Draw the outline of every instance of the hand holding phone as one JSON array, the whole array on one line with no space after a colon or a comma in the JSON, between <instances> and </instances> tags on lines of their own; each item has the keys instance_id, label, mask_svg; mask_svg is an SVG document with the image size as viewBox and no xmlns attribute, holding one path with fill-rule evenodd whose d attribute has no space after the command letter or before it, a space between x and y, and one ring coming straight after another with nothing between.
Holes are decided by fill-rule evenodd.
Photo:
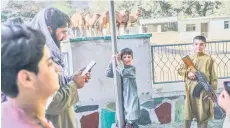
<instances>
[{"instance_id":1,"label":"hand holding phone","mask_svg":"<svg viewBox=\"0 0 230 128\"><path fill-rule=\"evenodd\" d=\"M86 75L86 73L90 72L92 68L96 65L96 61L92 60L86 67L82 72L83 73L80 75L83 75L81 76Z\"/></svg>"},{"instance_id":2,"label":"hand holding phone","mask_svg":"<svg viewBox=\"0 0 230 128\"><path fill-rule=\"evenodd\" d=\"M84 87L85 83L87 83L91 77L90 78L90 73L87 72L90 72L93 67L96 63L94 60L92 61L85 67L79 71L75 72L74 77L73 79L76 84L77 84L77 88L79 89Z\"/></svg>"}]
</instances>

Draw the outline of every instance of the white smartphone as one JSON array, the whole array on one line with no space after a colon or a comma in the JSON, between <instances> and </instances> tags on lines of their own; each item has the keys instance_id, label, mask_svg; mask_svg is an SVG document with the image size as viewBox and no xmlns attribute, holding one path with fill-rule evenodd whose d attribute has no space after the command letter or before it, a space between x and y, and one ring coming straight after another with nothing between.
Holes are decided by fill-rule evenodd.
<instances>
[{"instance_id":1,"label":"white smartphone","mask_svg":"<svg viewBox=\"0 0 230 128\"><path fill-rule=\"evenodd\" d=\"M82 74L82 76L89 72L96 64L96 61L92 60L86 67L82 72L81 76Z\"/></svg>"}]
</instances>

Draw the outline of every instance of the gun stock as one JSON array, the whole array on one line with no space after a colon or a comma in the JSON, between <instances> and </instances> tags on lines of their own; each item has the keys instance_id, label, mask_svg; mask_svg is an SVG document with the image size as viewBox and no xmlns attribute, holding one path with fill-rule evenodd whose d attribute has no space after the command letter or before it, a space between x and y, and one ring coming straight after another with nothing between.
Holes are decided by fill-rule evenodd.
<instances>
[{"instance_id":1,"label":"gun stock","mask_svg":"<svg viewBox=\"0 0 230 128\"><path fill-rule=\"evenodd\" d=\"M197 72L196 68L195 68L191 59L188 55L182 58L182 59L185 65L187 65L187 67L191 69L191 71L195 73L196 72Z\"/></svg>"}]
</instances>

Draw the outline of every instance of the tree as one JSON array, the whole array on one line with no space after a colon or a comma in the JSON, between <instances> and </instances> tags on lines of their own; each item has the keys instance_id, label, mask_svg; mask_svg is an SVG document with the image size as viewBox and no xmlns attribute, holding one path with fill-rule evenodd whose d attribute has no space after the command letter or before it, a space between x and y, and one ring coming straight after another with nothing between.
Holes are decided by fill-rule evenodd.
<instances>
[{"instance_id":1,"label":"tree","mask_svg":"<svg viewBox=\"0 0 230 128\"><path fill-rule=\"evenodd\" d=\"M176 14L174 9L172 7L172 3L164 1L157 1L157 5L158 3L160 8L159 9L159 13L164 17L175 16L175 14Z\"/></svg>"},{"instance_id":2,"label":"tree","mask_svg":"<svg viewBox=\"0 0 230 128\"><path fill-rule=\"evenodd\" d=\"M140 9L142 13L142 17L145 18L157 17L156 15L158 10L157 9L158 7L156 1L152 0L147 2L143 1L139 1L136 5L138 9L139 8Z\"/></svg>"},{"instance_id":3,"label":"tree","mask_svg":"<svg viewBox=\"0 0 230 128\"><path fill-rule=\"evenodd\" d=\"M44 3L40 3L33 1L9 1L3 9L2 7L2 15L3 15L6 17L2 19L2 23L3 22L9 18L14 17L20 17L25 21L30 21L36 14L40 9L44 7Z\"/></svg>"},{"instance_id":4,"label":"tree","mask_svg":"<svg viewBox=\"0 0 230 128\"><path fill-rule=\"evenodd\" d=\"M61 0L63 1L53 1L52 3L53 7L55 7L59 9L64 12L70 16L71 15L74 13L75 13L75 6L74 8L75 4L76 6L75 1L66 0ZM80 1L76 1L76 2L80 3Z\"/></svg>"},{"instance_id":5,"label":"tree","mask_svg":"<svg viewBox=\"0 0 230 128\"><path fill-rule=\"evenodd\" d=\"M134 7L135 9L135 4L140 1L128 1L124 0L126 1L119 1L115 2L115 6L116 10L126 10L131 11Z\"/></svg>"},{"instance_id":6,"label":"tree","mask_svg":"<svg viewBox=\"0 0 230 128\"><path fill-rule=\"evenodd\" d=\"M131 11L131 10L139 8L140 9L142 13L142 17L145 18L156 18L172 16L176 16L177 13L176 12L172 6L172 2L164 1L158 1L152 0L148 1L144 1L138 0L140 1L120 1L116 3L117 5L118 10L122 10L125 9Z\"/></svg>"},{"instance_id":7,"label":"tree","mask_svg":"<svg viewBox=\"0 0 230 128\"><path fill-rule=\"evenodd\" d=\"M219 9L219 8L221 4L222 3L218 1L214 2L208 1L204 1L206 2L200 2L196 4L196 11L199 15L200 16L206 16L212 14L213 14L215 9Z\"/></svg>"},{"instance_id":8,"label":"tree","mask_svg":"<svg viewBox=\"0 0 230 128\"><path fill-rule=\"evenodd\" d=\"M196 17L212 15L223 15L230 14L230 8L229 10L230 1L191 1L192 0L186 1L167 1L163 0L159 1L151 0L146 1L140 0L133 1L127 0L122 1L115 1L115 10L127 10L131 12L139 8L142 12L142 18L157 18L174 16L178 16L179 13L184 14L185 17ZM2 18L2 22L11 17L20 17L26 21L30 21L36 14L41 9L51 5L58 8L71 16L72 14L76 12L76 9L84 9L87 13L87 11L101 13L108 10L108 1L73 1L69 0L57 1L19 1L11 0L7 3L5 0L4 3L5 7L2 7L2 12L1 16Z\"/></svg>"},{"instance_id":9,"label":"tree","mask_svg":"<svg viewBox=\"0 0 230 128\"><path fill-rule=\"evenodd\" d=\"M221 1L221 4L219 8L220 9L216 9L213 14L214 15L219 15L230 16L230 1Z\"/></svg>"},{"instance_id":10,"label":"tree","mask_svg":"<svg viewBox=\"0 0 230 128\"><path fill-rule=\"evenodd\" d=\"M56 2L58 1L16 1L10 0L2 10L2 18L3 16L2 22L3 22L9 18L14 17L20 17L25 21L31 21L38 12L42 9L51 5L54 7L55 7L70 15L70 14L74 12L74 7L72 6L72 2L68 0L60 1Z\"/></svg>"},{"instance_id":11,"label":"tree","mask_svg":"<svg viewBox=\"0 0 230 128\"><path fill-rule=\"evenodd\" d=\"M213 14L215 13L216 9L220 9L221 2L217 1L214 2L210 1L183 1L182 4L183 5L181 9L181 11L183 11L185 15L195 17L199 16L201 17Z\"/></svg>"},{"instance_id":12,"label":"tree","mask_svg":"<svg viewBox=\"0 0 230 128\"><path fill-rule=\"evenodd\" d=\"M144 1L138 0L140 1L121 1L117 2L117 8L120 10L124 9L131 10L134 8L139 8L141 9L143 14L143 18L156 18L165 17L176 16L181 12L183 12L185 16L192 17L197 17L210 15L214 14L219 10L221 9L221 3L223 2L217 1L176 1L178 2L172 1L164 1L166 0L158 1L151 0L149 1Z\"/></svg>"}]
</instances>

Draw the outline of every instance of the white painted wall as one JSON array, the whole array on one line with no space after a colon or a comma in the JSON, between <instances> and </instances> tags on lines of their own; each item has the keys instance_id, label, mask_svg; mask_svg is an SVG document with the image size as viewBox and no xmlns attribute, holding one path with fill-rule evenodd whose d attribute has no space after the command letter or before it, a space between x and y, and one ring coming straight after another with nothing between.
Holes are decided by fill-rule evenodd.
<instances>
[{"instance_id":1,"label":"white painted wall","mask_svg":"<svg viewBox=\"0 0 230 128\"><path fill-rule=\"evenodd\" d=\"M230 24L229 22L229 27L228 29L224 29L224 21L230 21L230 18L226 19L214 20L210 21L209 27L209 31L208 35L209 39L218 40L229 40L230 38Z\"/></svg>"},{"instance_id":2,"label":"white painted wall","mask_svg":"<svg viewBox=\"0 0 230 128\"><path fill-rule=\"evenodd\" d=\"M99 102L99 104L101 100L102 103L108 100L115 99L114 93L115 94L114 90L113 79L106 77L104 73L111 57L112 53L112 48L111 41L105 40L87 41L71 43L72 56L73 66L73 71L79 70L88 64L91 60L95 60L97 63L91 72L92 78L89 83L85 85L85 87L79 90L80 101L86 102L91 100ZM120 50L123 48L128 47L132 49L134 53L133 65L136 66L137 75L137 79L138 93L140 94L143 92L152 92L151 75L151 71L150 66L151 68L150 46L150 40L145 38L140 38L138 39L118 39L118 49Z\"/></svg>"},{"instance_id":3,"label":"white painted wall","mask_svg":"<svg viewBox=\"0 0 230 128\"><path fill-rule=\"evenodd\" d=\"M192 42L192 39L196 36L201 34L201 24L200 22L188 21L178 21L178 26L179 38L182 40L191 40ZM186 24L195 24L196 28L196 30L192 32L187 32L186 29Z\"/></svg>"}]
</instances>

